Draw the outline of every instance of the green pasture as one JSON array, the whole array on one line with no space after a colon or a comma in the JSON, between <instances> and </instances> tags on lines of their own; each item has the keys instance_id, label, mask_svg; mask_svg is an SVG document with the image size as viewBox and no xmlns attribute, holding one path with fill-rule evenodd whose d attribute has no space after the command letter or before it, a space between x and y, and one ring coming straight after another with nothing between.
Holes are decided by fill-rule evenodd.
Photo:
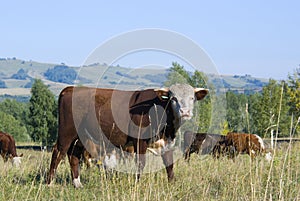
<instances>
[{"instance_id":1,"label":"green pasture","mask_svg":"<svg viewBox=\"0 0 300 201\"><path fill-rule=\"evenodd\" d=\"M50 161L51 153L26 150L17 150L24 155L21 168L12 167L10 162L5 164L1 158L0 163L0 200L98 200L169 200L285 200L300 200L300 142L291 144L279 144L275 151L275 155L272 161L269 163L261 157L251 161L248 155L239 155L235 162L226 158L215 160L209 155L204 156L200 155L193 155L189 163L185 162L182 158L176 161L174 169L176 178L174 182L168 183L164 169L160 171L151 173L143 174L141 180L137 183L133 174L118 173L105 176L103 169L99 169L95 166L87 170L82 163L81 181L85 187L76 190L72 185L68 160L63 161L58 168L55 181L51 186L46 186L45 181Z\"/></svg>"}]
</instances>

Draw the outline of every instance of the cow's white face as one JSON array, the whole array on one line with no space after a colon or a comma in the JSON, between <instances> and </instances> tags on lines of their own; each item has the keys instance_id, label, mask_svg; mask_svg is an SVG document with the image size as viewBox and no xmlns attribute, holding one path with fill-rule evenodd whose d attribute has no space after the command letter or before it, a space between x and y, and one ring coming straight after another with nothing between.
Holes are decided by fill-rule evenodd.
<instances>
[{"instance_id":1,"label":"cow's white face","mask_svg":"<svg viewBox=\"0 0 300 201\"><path fill-rule=\"evenodd\" d=\"M190 120L193 116L193 110L195 101L203 99L208 93L208 90L203 88L198 88L196 89L189 85L185 84L175 84L177 85L172 85L169 90L170 90L170 98L171 104L175 118L176 120L177 118L180 122L183 120Z\"/></svg>"},{"instance_id":2,"label":"cow's white face","mask_svg":"<svg viewBox=\"0 0 300 201\"><path fill-rule=\"evenodd\" d=\"M171 96L170 98L171 104L175 118L177 119L184 120L189 120L192 118L193 114L194 103L195 99L194 88L189 85L174 85L170 87L170 92Z\"/></svg>"},{"instance_id":3,"label":"cow's white face","mask_svg":"<svg viewBox=\"0 0 300 201\"><path fill-rule=\"evenodd\" d=\"M21 157L17 156L18 157L14 157L13 156L12 161L13 166L18 167L20 167L21 163Z\"/></svg>"}]
</instances>

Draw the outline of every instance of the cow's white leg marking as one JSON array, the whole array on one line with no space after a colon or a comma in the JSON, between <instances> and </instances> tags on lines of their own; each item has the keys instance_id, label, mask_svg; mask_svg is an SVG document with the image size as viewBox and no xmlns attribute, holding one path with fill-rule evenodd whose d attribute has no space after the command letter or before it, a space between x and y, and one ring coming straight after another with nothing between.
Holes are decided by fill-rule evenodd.
<instances>
[{"instance_id":1,"label":"cow's white leg marking","mask_svg":"<svg viewBox=\"0 0 300 201\"><path fill-rule=\"evenodd\" d=\"M82 188L83 186L80 181L80 175L78 178L74 179L73 180L73 184L75 188Z\"/></svg>"}]
</instances>

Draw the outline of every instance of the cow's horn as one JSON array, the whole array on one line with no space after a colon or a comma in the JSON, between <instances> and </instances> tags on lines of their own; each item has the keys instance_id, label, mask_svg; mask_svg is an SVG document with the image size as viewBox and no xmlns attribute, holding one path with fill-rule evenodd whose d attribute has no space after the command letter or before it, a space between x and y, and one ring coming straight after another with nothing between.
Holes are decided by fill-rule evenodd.
<instances>
[{"instance_id":1,"label":"cow's horn","mask_svg":"<svg viewBox=\"0 0 300 201\"><path fill-rule=\"evenodd\" d=\"M169 92L169 88L158 88L153 90L156 92L159 91L165 92Z\"/></svg>"},{"instance_id":2,"label":"cow's horn","mask_svg":"<svg viewBox=\"0 0 300 201\"><path fill-rule=\"evenodd\" d=\"M195 87L194 92L205 91L208 93L209 91L209 89L203 88L196 88Z\"/></svg>"}]
</instances>

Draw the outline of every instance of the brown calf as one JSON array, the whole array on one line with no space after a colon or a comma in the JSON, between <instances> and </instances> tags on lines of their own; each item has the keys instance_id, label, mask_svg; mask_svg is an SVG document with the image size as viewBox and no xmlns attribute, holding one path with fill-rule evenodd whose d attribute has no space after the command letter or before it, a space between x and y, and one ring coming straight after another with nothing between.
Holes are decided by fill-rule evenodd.
<instances>
[{"instance_id":1,"label":"brown calf","mask_svg":"<svg viewBox=\"0 0 300 201\"><path fill-rule=\"evenodd\" d=\"M237 133L229 132L224 140L217 143L213 150L213 155L215 158L219 158L221 156L226 155L233 159L239 154L247 154L253 158L260 154L265 153L266 149L263 141L262 138L255 134ZM269 152L266 156L266 157L269 156Z\"/></svg>"},{"instance_id":2,"label":"brown calf","mask_svg":"<svg viewBox=\"0 0 300 201\"><path fill-rule=\"evenodd\" d=\"M19 157L17 154L16 149L15 142L14 138L10 135L6 133L0 131L0 149L1 155L3 158L5 163L6 162L7 162L10 157L11 160L13 165L19 167L21 163L21 160L20 160L23 155L22 153Z\"/></svg>"}]
</instances>

